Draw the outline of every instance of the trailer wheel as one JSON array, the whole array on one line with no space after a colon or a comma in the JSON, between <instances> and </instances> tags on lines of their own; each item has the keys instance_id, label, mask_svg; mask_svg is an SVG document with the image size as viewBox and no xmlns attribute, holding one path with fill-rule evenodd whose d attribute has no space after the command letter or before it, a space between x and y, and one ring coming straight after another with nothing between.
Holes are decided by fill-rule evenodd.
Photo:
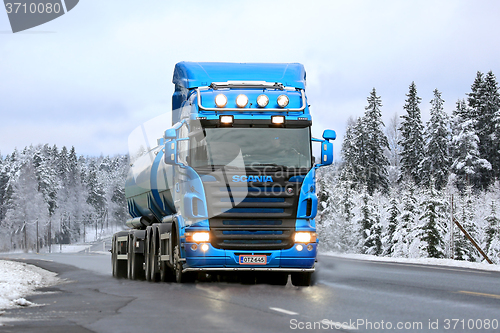
<instances>
[{"instance_id":1,"label":"trailer wheel","mask_svg":"<svg viewBox=\"0 0 500 333\"><path fill-rule=\"evenodd\" d=\"M312 284L312 272L301 272L299 273L292 273L291 276L291 280L293 285L296 286L311 286Z\"/></svg>"},{"instance_id":2,"label":"trailer wheel","mask_svg":"<svg viewBox=\"0 0 500 333\"><path fill-rule=\"evenodd\" d=\"M127 278L127 262L123 260L118 260L117 257L117 250L115 242L114 244L114 248L115 246L112 256L112 268L113 276L117 278Z\"/></svg>"},{"instance_id":3,"label":"trailer wheel","mask_svg":"<svg viewBox=\"0 0 500 333\"><path fill-rule=\"evenodd\" d=\"M134 249L134 245L138 239L134 236L131 240L131 246L129 246L129 255L128 264L129 278L133 280L145 280L145 272L143 267L144 259L144 255L139 253L135 253Z\"/></svg>"},{"instance_id":4,"label":"trailer wheel","mask_svg":"<svg viewBox=\"0 0 500 333\"><path fill-rule=\"evenodd\" d=\"M157 282L159 281L159 273L157 267L158 267L156 262L158 259L156 255L156 247L155 236L152 228L148 235L147 240L147 245L146 247L147 251L145 256L146 268L146 278L148 281Z\"/></svg>"},{"instance_id":5,"label":"trailer wheel","mask_svg":"<svg viewBox=\"0 0 500 333\"><path fill-rule=\"evenodd\" d=\"M145 277L147 281L151 281L151 258L150 260L151 254L150 256L151 248L151 231L149 226L146 233L146 237L144 243L144 249L145 255L144 253L145 269Z\"/></svg>"}]
</instances>

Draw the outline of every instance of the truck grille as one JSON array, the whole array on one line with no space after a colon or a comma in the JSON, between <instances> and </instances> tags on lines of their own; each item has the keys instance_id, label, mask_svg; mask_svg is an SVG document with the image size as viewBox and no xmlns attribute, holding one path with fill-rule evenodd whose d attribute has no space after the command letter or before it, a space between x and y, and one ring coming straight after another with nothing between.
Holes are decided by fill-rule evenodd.
<instances>
[{"instance_id":1,"label":"truck grille","mask_svg":"<svg viewBox=\"0 0 500 333\"><path fill-rule=\"evenodd\" d=\"M228 189L223 182L204 182L210 216L211 242L214 247L222 249L241 250L273 250L290 248L293 244L293 234L296 220L298 195L300 191L300 184L286 181L289 177L281 179L273 176L274 183L231 183L231 196L228 198ZM231 175L227 175L230 180Z\"/></svg>"}]
</instances>

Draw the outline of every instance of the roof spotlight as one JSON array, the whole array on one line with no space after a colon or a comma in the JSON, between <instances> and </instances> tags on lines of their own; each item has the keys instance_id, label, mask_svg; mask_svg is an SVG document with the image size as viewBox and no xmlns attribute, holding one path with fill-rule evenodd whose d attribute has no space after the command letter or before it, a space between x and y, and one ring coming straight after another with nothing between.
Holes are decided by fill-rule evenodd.
<instances>
[{"instance_id":1,"label":"roof spotlight","mask_svg":"<svg viewBox=\"0 0 500 333\"><path fill-rule=\"evenodd\" d=\"M262 94L257 97L257 103L259 107L263 108L267 106L269 102L269 97L266 95Z\"/></svg>"},{"instance_id":2,"label":"roof spotlight","mask_svg":"<svg viewBox=\"0 0 500 333\"><path fill-rule=\"evenodd\" d=\"M288 96L284 95L280 95L277 100L278 105L282 108L284 108L288 105L289 101L289 100Z\"/></svg>"},{"instance_id":3,"label":"roof spotlight","mask_svg":"<svg viewBox=\"0 0 500 333\"><path fill-rule=\"evenodd\" d=\"M226 106L227 104L227 97L223 94L218 94L215 98L215 103L217 107L222 108Z\"/></svg>"},{"instance_id":4,"label":"roof spotlight","mask_svg":"<svg viewBox=\"0 0 500 333\"><path fill-rule=\"evenodd\" d=\"M248 97L246 95L242 94L241 94L237 96L236 101L236 105L240 108L245 108L248 103Z\"/></svg>"}]
</instances>

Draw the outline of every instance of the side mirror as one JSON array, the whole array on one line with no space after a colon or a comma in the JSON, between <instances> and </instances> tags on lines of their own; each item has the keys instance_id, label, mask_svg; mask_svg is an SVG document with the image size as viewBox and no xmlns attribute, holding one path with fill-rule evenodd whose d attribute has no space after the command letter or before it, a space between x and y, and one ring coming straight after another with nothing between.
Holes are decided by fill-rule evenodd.
<instances>
[{"instance_id":1,"label":"side mirror","mask_svg":"<svg viewBox=\"0 0 500 333\"><path fill-rule=\"evenodd\" d=\"M336 132L333 130L326 129L328 130L324 130L323 134L323 138L328 141L331 140L335 140L336 138Z\"/></svg>"},{"instance_id":2,"label":"side mirror","mask_svg":"<svg viewBox=\"0 0 500 333\"><path fill-rule=\"evenodd\" d=\"M172 140L167 142L166 141L165 147L164 160L165 164L173 165L177 164L177 142L176 140Z\"/></svg>"},{"instance_id":3,"label":"side mirror","mask_svg":"<svg viewBox=\"0 0 500 333\"><path fill-rule=\"evenodd\" d=\"M325 140L321 144L321 163L317 165L320 166L324 166L331 165L333 162L333 144Z\"/></svg>"}]
</instances>

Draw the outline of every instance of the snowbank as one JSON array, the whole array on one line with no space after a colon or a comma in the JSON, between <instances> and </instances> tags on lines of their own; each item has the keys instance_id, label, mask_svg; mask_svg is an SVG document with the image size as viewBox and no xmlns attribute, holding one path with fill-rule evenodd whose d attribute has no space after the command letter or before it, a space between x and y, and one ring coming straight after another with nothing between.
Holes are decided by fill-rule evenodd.
<instances>
[{"instance_id":1,"label":"snowbank","mask_svg":"<svg viewBox=\"0 0 500 333\"><path fill-rule=\"evenodd\" d=\"M379 257L374 255L358 254L341 254L333 252L320 253L320 254L328 256L344 258L351 259L355 259L371 261L405 263L440 266L455 267L484 270L491 271L500 271L500 265L484 263L479 263L455 260L451 259L423 258L401 258L383 257Z\"/></svg>"},{"instance_id":2,"label":"snowbank","mask_svg":"<svg viewBox=\"0 0 500 333\"><path fill-rule=\"evenodd\" d=\"M16 262L0 260L0 310L8 308L29 306L34 305L23 297L34 293L35 289L54 285L62 281L56 277L56 273L50 272L32 265Z\"/></svg>"}]
</instances>

